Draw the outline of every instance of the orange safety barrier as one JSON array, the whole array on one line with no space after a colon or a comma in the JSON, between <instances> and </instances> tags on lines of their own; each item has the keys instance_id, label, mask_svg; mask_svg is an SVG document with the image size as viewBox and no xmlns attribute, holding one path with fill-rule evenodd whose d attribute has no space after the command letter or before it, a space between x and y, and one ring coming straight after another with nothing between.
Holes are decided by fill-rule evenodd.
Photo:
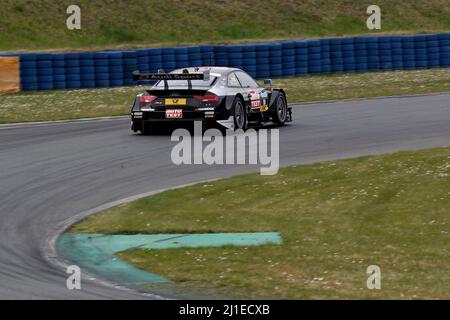
<instances>
[{"instance_id":1,"label":"orange safety barrier","mask_svg":"<svg viewBox=\"0 0 450 320\"><path fill-rule=\"evenodd\" d=\"M20 62L18 57L0 57L0 93L9 93L16 92L20 91Z\"/></svg>"}]
</instances>

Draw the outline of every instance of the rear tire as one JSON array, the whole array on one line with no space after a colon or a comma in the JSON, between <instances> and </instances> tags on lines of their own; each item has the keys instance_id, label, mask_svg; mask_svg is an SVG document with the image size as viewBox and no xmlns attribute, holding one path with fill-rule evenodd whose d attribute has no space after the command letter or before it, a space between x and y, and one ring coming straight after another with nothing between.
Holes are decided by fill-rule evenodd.
<instances>
[{"instance_id":1,"label":"rear tire","mask_svg":"<svg viewBox=\"0 0 450 320\"><path fill-rule=\"evenodd\" d=\"M154 129L152 125L148 122L147 123L143 122L142 124L141 133L144 135L149 135L153 133L154 131Z\"/></svg>"},{"instance_id":2,"label":"rear tire","mask_svg":"<svg viewBox=\"0 0 450 320\"><path fill-rule=\"evenodd\" d=\"M234 120L234 130L236 130L241 129L245 131L248 127L248 123L247 116L244 103L240 98L236 97L233 103L233 108L234 112L233 116Z\"/></svg>"},{"instance_id":3,"label":"rear tire","mask_svg":"<svg viewBox=\"0 0 450 320\"><path fill-rule=\"evenodd\" d=\"M277 124L281 126L285 124L287 119L288 113L287 103L286 100L285 96L281 93L280 93L276 100L274 105L275 107L273 118L273 121Z\"/></svg>"}]
</instances>

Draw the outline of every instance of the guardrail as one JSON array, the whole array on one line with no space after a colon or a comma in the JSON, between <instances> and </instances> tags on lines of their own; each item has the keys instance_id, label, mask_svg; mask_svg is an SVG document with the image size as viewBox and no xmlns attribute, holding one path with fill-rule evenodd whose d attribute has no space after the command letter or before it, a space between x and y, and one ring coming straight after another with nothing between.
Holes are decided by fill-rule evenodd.
<instances>
[{"instance_id":1,"label":"guardrail","mask_svg":"<svg viewBox=\"0 0 450 320\"><path fill-rule=\"evenodd\" d=\"M159 68L168 72L174 69L192 66L228 66L241 68L256 78L300 76L308 74L422 69L429 68L450 67L450 33L444 34L353 37L269 42L239 45L203 46L193 46L169 48L154 48L135 50L68 53L53 54L47 53L33 53L5 54L0 56L16 56L20 58L20 81L22 90L41 90L110 87L133 85L132 72L136 70L143 72L156 72Z\"/></svg>"}]
</instances>

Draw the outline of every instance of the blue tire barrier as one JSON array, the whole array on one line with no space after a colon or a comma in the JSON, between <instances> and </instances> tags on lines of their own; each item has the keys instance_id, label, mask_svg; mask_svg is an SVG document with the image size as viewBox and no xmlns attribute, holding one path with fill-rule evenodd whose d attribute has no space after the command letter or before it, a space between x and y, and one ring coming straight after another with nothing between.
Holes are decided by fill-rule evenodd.
<instances>
[{"instance_id":1,"label":"blue tire barrier","mask_svg":"<svg viewBox=\"0 0 450 320\"><path fill-rule=\"evenodd\" d=\"M37 62L35 60L29 61L24 61L20 60L20 68L23 69L33 69L37 68Z\"/></svg>"},{"instance_id":2,"label":"blue tire barrier","mask_svg":"<svg viewBox=\"0 0 450 320\"><path fill-rule=\"evenodd\" d=\"M295 62L296 60L296 56L283 56L282 59L283 63L286 62Z\"/></svg>"},{"instance_id":3,"label":"blue tire barrier","mask_svg":"<svg viewBox=\"0 0 450 320\"><path fill-rule=\"evenodd\" d=\"M91 74L82 74L81 73L80 78L82 82L86 80L95 80L95 74L93 73Z\"/></svg>"},{"instance_id":4,"label":"blue tire barrier","mask_svg":"<svg viewBox=\"0 0 450 320\"><path fill-rule=\"evenodd\" d=\"M20 54L19 57L20 57L20 61L36 61L37 59L37 55L32 53L23 53L25 54Z\"/></svg>"},{"instance_id":5,"label":"blue tire barrier","mask_svg":"<svg viewBox=\"0 0 450 320\"><path fill-rule=\"evenodd\" d=\"M65 75L66 73L66 68L53 68L53 74L56 75Z\"/></svg>"},{"instance_id":6,"label":"blue tire barrier","mask_svg":"<svg viewBox=\"0 0 450 320\"><path fill-rule=\"evenodd\" d=\"M37 73L40 75L53 75L53 69L51 68L43 68L41 69L37 69Z\"/></svg>"},{"instance_id":7,"label":"blue tire barrier","mask_svg":"<svg viewBox=\"0 0 450 320\"><path fill-rule=\"evenodd\" d=\"M120 66L116 65L114 66L110 66L109 68L109 72L112 73L123 73L124 71L123 67L121 64Z\"/></svg>"},{"instance_id":8,"label":"blue tire barrier","mask_svg":"<svg viewBox=\"0 0 450 320\"><path fill-rule=\"evenodd\" d=\"M261 64L263 65L268 64L270 63L270 59L268 58L256 58L256 65L261 65Z\"/></svg>"},{"instance_id":9,"label":"blue tire barrier","mask_svg":"<svg viewBox=\"0 0 450 320\"><path fill-rule=\"evenodd\" d=\"M227 66L228 64L228 59L216 59L216 64L219 66Z\"/></svg>"},{"instance_id":10,"label":"blue tire barrier","mask_svg":"<svg viewBox=\"0 0 450 320\"><path fill-rule=\"evenodd\" d=\"M331 73L332 71L331 65L322 65L321 68L321 72L324 73Z\"/></svg>"},{"instance_id":11,"label":"blue tire barrier","mask_svg":"<svg viewBox=\"0 0 450 320\"><path fill-rule=\"evenodd\" d=\"M402 49L403 55L413 55L415 54L415 50L412 48L413 49L409 48L405 48L407 49Z\"/></svg>"},{"instance_id":12,"label":"blue tire barrier","mask_svg":"<svg viewBox=\"0 0 450 320\"><path fill-rule=\"evenodd\" d=\"M74 60L78 61L80 56L79 57L79 53L66 53L65 55L65 59L66 61L70 60Z\"/></svg>"},{"instance_id":13,"label":"blue tire barrier","mask_svg":"<svg viewBox=\"0 0 450 320\"><path fill-rule=\"evenodd\" d=\"M29 75L31 76L24 76L21 78L22 82L27 83L36 83L38 82L38 78L37 75L32 75L34 76Z\"/></svg>"},{"instance_id":14,"label":"blue tire barrier","mask_svg":"<svg viewBox=\"0 0 450 320\"><path fill-rule=\"evenodd\" d=\"M52 61L50 60L38 60L37 63L37 68L52 68Z\"/></svg>"},{"instance_id":15,"label":"blue tire barrier","mask_svg":"<svg viewBox=\"0 0 450 320\"><path fill-rule=\"evenodd\" d=\"M38 90L53 90L54 88L53 82L39 82L38 85Z\"/></svg>"},{"instance_id":16,"label":"blue tire barrier","mask_svg":"<svg viewBox=\"0 0 450 320\"><path fill-rule=\"evenodd\" d=\"M202 60L191 60L190 63L191 66L197 67L201 67L203 65Z\"/></svg>"},{"instance_id":17,"label":"blue tire barrier","mask_svg":"<svg viewBox=\"0 0 450 320\"><path fill-rule=\"evenodd\" d=\"M80 66L83 67L94 66L95 64L95 63L94 59L82 59L84 60L80 60Z\"/></svg>"},{"instance_id":18,"label":"blue tire barrier","mask_svg":"<svg viewBox=\"0 0 450 320\"><path fill-rule=\"evenodd\" d=\"M111 79L110 82L110 86L114 87L123 86L124 86L124 82L123 79Z\"/></svg>"},{"instance_id":19,"label":"blue tire barrier","mask_svg":"<svg viewBox=\"0 0 450 320\"><path fill-rule=\"evenodd\" d=\"M78 89L81 87L81 83L78 79L78 81L73 80L72 82L72 80L70 81L66 80L66 88L69 89Z\"/></svg>"},{"instance_id":20,"label":"blue tire barrier","mask_svg":"<svg viewBox=\"0 0 450 320\"><path fill-rule=\"evenodd\" d=\"M353 55L353 57L344 57L343 60L344 64L354 64L356 63L356 59Z\"/></svg>"},{"instance_id":21,"label":"blue tire barrier","mask_svg":"<svg viewBox=\"0 0 450 320\"><path fill-rule=\"evenodd\" d=\"M52 68L64 68L66 65L65 60L53 60L52 63Z\"/></svg>"},{"instance_id":22,"label":"blue tire barrier","mask_svg":"<svg viewBox=\"0 0 450 320\"><path fill-rule=\"evenodd\" d=\"M316 65L318 66L309 66L308 69L309 73L318 74L316 73L321 73L322 70L320 65Z\"/></svg>"},{"instance_id":23,"label":"blue tire barrier","mask_svg":"<svg viewBox=\"0 0 450 320\"><path fill-rule=\"evenodd\" d=\"M95 68L94 69L96 74L99 73L108 73L109 71L109 67L107 66L95 66Z\"/></svg>"},{"instance_id":24,"label":"blue tire barrier","mask_svg":"<svg viewBox=\"0 0 450 320\"><path fill-rule=\"evenodd\" d=\"M281 69L277 70L271 70L270 73L270 77L279 77L283 76L283 70Z\"/></svg>"},{"instance_id":25,"label":"blue tire barrier","mask_svg":"<svg viewBox=\"0 0 450 320\"><path fill-rule=\"evenodd\" d=\"M367 63L368 61L368 57L366 56L361 55L357 55L355 58L356 63Z\"/></svg>"},{"instance_id":26,"label":"blue tire barrier","mask_svg":"<svg viewBox=\"0 0 450 320\"><path fill-rule=\"evenodd\" d=\"M308 55L296 55L295 57L296 61L307 61L308 59Z\"/></svg>"},{"instance_id":27,"label":"blue tire barrier","mask_svg":"<svg viewBox=\"0 0 450 320\"><path fill-rule=\"evenodd\" d=\"M295 69L296 67L296 63L295 61L293 62L289 62L285 63L285 62L282 63L283 69ZM319 65L323 64L320 61Z\"/></svg>"},{"instance_id":28,"label":"blue tire barrier","mask_svg":"<svg viewBox=\"0 0 450 320\"><path fill-rule=\"evenodd\" d=\"M320 54L321 52L321 47L319 46L315 47L315 46L311 47L308 47L308 52L309 56L311 54L315 55L316 54Z\"/></svg>"},{"instance_id":29,"label":"blue tire barrier","mask_svg":"<svg viewBox=\"0 0 450 320\"><path fill-rule=\"evenodd\" d=\"M416 60L416 64L415 62L416 68L427 68L428 64L429 63L425 60Z\"/></svg>"},{"instance_id":30,"label":"blue tire barrier","mask_svg":"<svg viewBox=\"0 0 450 320\"><path fill-rule=\"evenodd\" d=\"M137 62L139 64L148 64L150 60L149 56L144 56L146 57L138 57Z\"/></svg>"},{"instance_id":31,"label":"blue tire barrier","mask_svg":"<svg viewBox=\"0 0 450 320\"><path fill-rule=\"evenodd\" d=\"M174 54L177 55L187 55L189 52L187 47L177 47L175 48L174 49Z\"/></svg>"},{"instance_id":32,"label":"blue tire barrier","mask_svg":"<svg viewBox=\"0 0 450 320\"><path fill-rule=\"evenodd\" d=\"M79 74L66 74L66 82L78 82L82 79L81 78Z\"/></svg>"},{"instance_id":33,"label":"blue tire barrier","mask_svg":"<svg viewBox=\"0 0 450 320\"><path fill-rule=\"evenodd\" d=\"M110 72L109 75L109 79L112 80L117 80L122 79L123 81L123 72Z\"/></svg>"},{"instance_id":34,"label":"blue tire barrier","mask_svg":"<svg viewBox=\"0 0 450 320\"><path fill-rule=\"evenodd\" d=\"M268 51L256 51L256 58L269 58L270 56L270 52Z\"/></svg>"},{"instance_id":35,"label":"blue tire barrier","mask_svg":"<svg viewBox=\"0 0 450 320\"><path fill-rule=\"evenodd\" d=\"M38 90L38 86L37 83L27 83L23 82L22 84L21 82L21 86L22 90L27 91L33 91Z\"/></svg>"},{"instance_id":36,"label":"blue tire barrier","mask_svg":"<svg viewBox=\"0 0 450 320\"><path fill-rule=\"evenodd\" d=\"M308 72L308 68L306 67L302 67L304 68L296 68L296 75L306 75Z\"/></svg>"},{"instance_id":37,"label":"blue tire barrier","mask_svg":"<svg viewBox=\"0 0 450 320\"><path fill-rule=\"evenodd\" d=\"M26 77L31 76L37 76L38 72L38 70L36 69L21 69L20 72L20 76L22 80Z\"/></svg>"},{"instance_id":38,"label":"blue tire barrier","mask_svg":"<svg viewBox=\"0 0 450 320\"><path fill-rule=\"evenodd\" d=\"M426 50L428 54L432 54L441 52L440 51L440 48L438 47L428 47Z\"/></svg>"},{"instance_id":39,"label":"blue tire barrier","mask_svg":"<svg viewBox=\"0 0 450 320\"><path fill-rule=\"evenodd\" d=\"M306 48L296 48L295 50L295 54L296 56L303 55L301 56L306 55L307 55L308 51L308 49Z\"/></svg>"},{"instance_id":40,"label":"blue tire barrier","mask_svg":"<svg viewBox=\"0 0 450 320\"><path fill-rule=\"evenodd\" d=\"M343 55L342 51L333 51L331 52L330 53L330 57L333 59L339 58L339 59L343 57Z\"/></svg>"},{"instance_id":41,"label":"blue tire barrier","mask_svg":"<svg viewBox=\"0 0 450 320\"><path fill-rule=\"evenodd\" d=\"M39 75L37 76L38 82L38 83L41 82L53 82L53 75Z\"/></svg>"},{"instance_id":42,"label":"blue tire barrier","mask_svg":"<svg viewBox=\"0 0 450 320\"><path fill-rule=\"evenodd\" d=\"M96 66L101 66L105 67L109 66L109 59L95 59L94 64ZM66 62L67 64L67 61Z\"/></svg>"},{"instance_id":43,"label":"blue tire barrier","mask_svg":"<svg viewBox=\"0 0 450 320\"><path fill-rule=\"evenodd\" d=\"M161 56L161 60L164 62L174 62L175 60L175 55L166 54ZM153 58L151 57L149 57L149 62L153 61Z\"/></svg>"},{"instance_id":44,"label":"blue tire barrier","mask_svg":"<svg viewBox=\"0 0 450 320\"><path fill-rule=\"evenodd\" d=\"M161 55L174 55L175 53L175 49L173 48L162 48L161 51Z\"/></svg>"},{"instance_id":45,"label":"blue tire barrier","mask_svg":"<svg viewBox=\"0 0 450 320\"><path fill-rule=\"evenodd\" d=\"M197 54L197 53L193 54L189 54L189 60L201 60L202 58L202 54L200 53Z\"/></svg>"},{"instance_id":46,"label":"blue tire barrier","mask_svg":"<svg viewBox=\"0 0 450 320\"><path fill-rule=\"evenodd\" d=\"M300 61L302 60L297 60L296 63L296 68L307 68L308 64L308 61L306 60Z\"/></svg>"},{"instance_id":47,"label":"blue tire barrier","mask_svg":"<svg viewBox=\"0 0 450 320\"><path fill-rule=\"evenodd\" d=\"M321 57L320 53L315 53L313 54L308 54L308 59L311 60L319 60Z\"/></svg>"},{"instance_id":48,"label":"blue tire barrier","mask_svg":"<svg viewBox=\"0 0 450 320\"><path fill-rule=\"evenodd\" d=\"M242 58L245 59L256 59L257 55L256 57L256 51L251 51L253 52L243 52L242 54ZM216 59L218 58L216 57L215 57Z\"/></svg>"},{"instance_id":49,"label":"blue tire barrier","mask_svg":"<svg viewBox=\"0 0 450 320\"><path fill-rule=\"evenodd\" d=\"M240 67L259 77L268 76L289 76L293 74L317 73L342 72L413 69L422 68L449 67L450 57L450 34L438 34L434 35L363 37L286 41L240 45L206 46L189 46L174 48L154 48L120 51L109 51L55 54L42 54L28 53L8 56L19 56L21 76L23 90L30 90L39 82L45 83L41 88L58 82L58 86L72 88L80 81L92 86L95 78L95 86L119 85L119 83L132 84L130 79L133 71L152 72L162 69L169 72L176 68L182 68L190 66L215 65ZM110 78L115 81L111 84Z\"/></svg>"},{"instance_id":50,"label":"blue tire barrier","mask_svg":"<svg viewBox=\"0 0 450 320\"><path fill-rule=\"evenodd\" d=\"M66 80L66 76L64 75L53 75L53 82L65 82Z\"/></svg>"},{"instance_id":51,"label":"blue tire barrier","mask_svg":"<svg viewBox=\"0 0 450 320\"><path fill-rule=\"evenodd\" d=\"M90 66L85 66L83 67L84 66L80 67L80 74L94 74L96 69L94 68L96 67Z\"/></svg>"},{"instance_id":52,"label":"blue tire barrier","mask_svg":"<svg viewBox=\"0 0 450 320\"><path fill-rule=\"evenodd\" d=\"M65 60L65 66L68 67L79 67L80 65L80 61L78 60Z\"/></svg>"},{"instance_id":53,"label":"blue tire barrier","mask_svg":"<svg viewBox=\"0 0 450 320\"><path fill-rule=\"evenodd\" d=\"M175 61L189 61L189 56L186 54L179 54L175 56Z\"/></svg>"},{"instance_id":54,"label":"blue tire barrier","mask_svg":"<svg viewBox=\"0 0 450 320\"><path fill-rule=\"evenodd\" d=\"M174 61L166 62L164 62L164 60L162 65L164 70L166 70L167 73L169 71L167 70L172 70L176 68L176 63Z\"/></svg>"},{"instance_id":55,"label":"blue tire barrier","mask_svg":"<svg viewBox=\"0 0 450 320\"><path fill-rule=\"evenodd\" d=\"M309 67L314 66L321 66L321 60L319 59L317 60L310 60L308 61L308 65Z\"/></svg>"},{"instance_id":56,"label":"blue tire barrier","mask_svg":"<svg viewBox=\"0 0 450 320\"><path fill-rule=\"evenodd\" d=\"M353 57L355 56L355 52L353 51L342 51L342 57L344 58L349 57Z\"/></svg>"},{"instance_id":57,"label":"blue tire barrier","mask_svg":"<svg viewBox=\"0 0 450 320\"><path fill-rule=\"evenodd\" d=\"M96 82L96 87L108 87L110 86L110 82L109 79L96 79L95 84Z\"/></svg>"},{"instance_id":58,"label":"blue tire barrier","mask_svg":"<svg viewBox=\"0 0 450 320\"><path fill-rule=\"evenodd\" d=\"M123 63L122 59L119 59L113 58L109 60L109 65L112 66L122 66L123 64Z\"/></svg>"},{"instance_id":59,"label":"blue tire barrier","mask_svg":"<svg viewBox=\"0 0 450 320\"><path fill-rule=\"evenodd\" d=\"M293 49L283 49L282 54L284 56L295 56L296 52L295 48L291 48ZM319 50L318 52L320 52L320 46L319 48L318 46Z\"/></svg>"},{"instance_id":60,"label":"blue tire barrier","mask_svg":"<svg viewBox=\"0 0 450 320\"><path fill-rule=\"evenodd\" d=\"M62 82L55 82L53 83L54 89L60 90L62 89L66 89L66 82L64 81L60 81Z\"/></svg>"},{"instance_id":61,"label":"blue tire barrier","mask_svg":"<svg viewBox=\"0 0 450 320\"><path fill-rule=\"evenodd\" d=\"M357 63L355 66L356 71L360 72L364 72L368 71L368 64L366 63Z\"/></svg>"},{"instance_id":62,"label":"blue tire barrier","mask_svg":"<svg viewBox=\"0 0 450 320\"><path fill-rule=\"evenodd\" d=\"M277 50L275 51L270 51L270 53L269 57L272 58L282 58L284 56L288 56L290 55L285 55L281 50ZM295 49L294 51L294 56L295 54Z\"/></svg>"},{"instance_id":63,"label":"blue tire barrier","mask_svg":"<svg viewBox=\"0 0 450 320\"><path fill-rule=\"evenodd\" d=\"M296 72L296 69L294 68L290 69L283 69L282 72L283 76L289 76L287 77L295 76Z\"/></svg>"},{"instance_id":64,"label":"blue tire barrier","mask_svg":"<svg viewBox=\"0 0 450 320\"><path fill-rule=\"evenodd\" d=\"M74 67L72 68L65 68L66 75L67 74L80 74L80 68L78 67Z\"/></svg>"},{"instance_id":65,"label":"blue tire barrier","mask_svg":"<svg viewBox=\"0 0 450 320\"><path fill-rule=\"evenodd\" d=\"M81 86L79 87L84 88L95 88L96 84L95 80L82 80L81 82Z\"/></svg>"}]
</instances>

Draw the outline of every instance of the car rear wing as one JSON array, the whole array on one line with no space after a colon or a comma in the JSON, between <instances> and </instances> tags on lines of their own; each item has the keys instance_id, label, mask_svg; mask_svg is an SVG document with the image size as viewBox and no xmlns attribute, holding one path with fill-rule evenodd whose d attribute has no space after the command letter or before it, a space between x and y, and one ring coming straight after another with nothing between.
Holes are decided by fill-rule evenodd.
<instances>
[{"instance_id":1,"label":"car rear wing","mask_svg":"<svg viewBox=\"0 0 450 320\"><path fill-rule=\"evenodd\" d=\"M191 80L197 80L210 81L210 70L207 70L201 73L190 73L186 72L180 73L166 73L162 72L154 73L141 73L138 71L133 71L133 80L136 81L150 81L148 80L164 81L165 90L169 90L168 83L169 80L179 80L183 81L184 80L188 81L188 88L191 89L192 87Z\"/></svg>"}]
</instances>

